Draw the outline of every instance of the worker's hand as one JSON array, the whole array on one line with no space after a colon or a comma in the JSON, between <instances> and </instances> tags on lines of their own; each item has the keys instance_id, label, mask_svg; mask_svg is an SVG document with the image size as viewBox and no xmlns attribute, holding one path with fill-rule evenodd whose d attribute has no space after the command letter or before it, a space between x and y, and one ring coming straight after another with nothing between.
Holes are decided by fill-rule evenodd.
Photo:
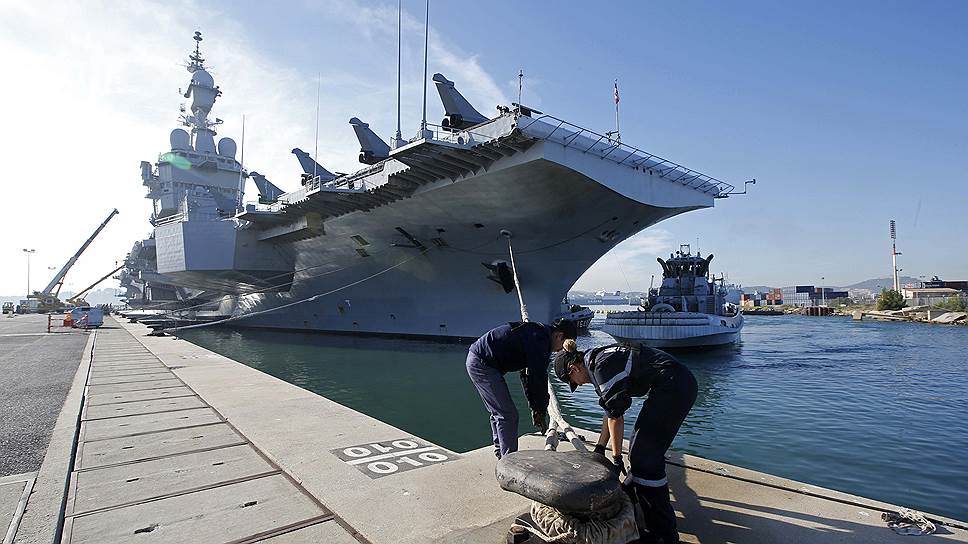
<instances>
[{"instance_id":1,"label":"worker's hand","mask_svg":"<svg viewBox=\"0 0 968 544\"><path fill-rule=\"evenodd\" d=\"M606 445L602 444L597 444L594 448L593 452L596 454L600 455L604 458L606 450Z\"/></svg>"},{"instance_id":2,"label":"worker's hand","mask_svg":"<svg viewBox=\"0 0 968 544\"><path fill-rule=\"evenodd\" d=\"M623 475L627 475L627 470L625 466L623 456L619 455L612 458L612 462L614 469L619 473Z\"/></svg>"},{"instance_id":3,"label":"worker's hand","mask_svg":"<svg viewBox=\"0 0 968 544\"><path fill-rule=\"evenodd\" d=\"M548 428L547 417L547 413L543 412L532 411L532 421L535 427L543 434L547 432Z\"/></svg>"}]
</instances>

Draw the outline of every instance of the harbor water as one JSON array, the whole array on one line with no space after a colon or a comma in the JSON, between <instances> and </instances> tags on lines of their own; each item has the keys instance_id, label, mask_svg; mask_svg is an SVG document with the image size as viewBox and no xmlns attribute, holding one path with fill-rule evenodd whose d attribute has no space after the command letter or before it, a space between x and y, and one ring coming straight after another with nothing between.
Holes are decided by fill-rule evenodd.
<instances>
[{"instance_id":1,"label":"harbor water","mask_svg":"<svg viewBox=\"0 0 968 544\"><path fill-rule=\"evenodd\" d=\"M968 344L968 327L947 327L918 324L788 316L748 316L740 345L675 355L693 371L699 383L699 396L672 449L809 483L961 519L968 519L968 370L964 349ZM491 438L486 413L464 370L465 344L310 333L211 328L182 331L181 337L451 449L463 452L489 444ZM581 427L598 428L602 415L593 391L585 386L572 395L562 386L557 389L566 417ZM521 412L522 430L530 430L529 415L516 375L506 376ZM596 329L597 319L590 334L578 338L581 350L612 342L609 336ZM640 402L632 406L628 415L638 414Z\"/></svg>"}]
</instances>

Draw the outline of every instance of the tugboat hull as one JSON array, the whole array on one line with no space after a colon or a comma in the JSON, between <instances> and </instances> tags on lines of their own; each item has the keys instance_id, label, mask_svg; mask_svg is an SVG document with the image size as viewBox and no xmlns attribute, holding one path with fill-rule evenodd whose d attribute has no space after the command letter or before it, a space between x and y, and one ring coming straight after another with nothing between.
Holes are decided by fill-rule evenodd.
<instances>
[{"instance_id":1,"label":"tugboat hull","mask_svg":"<svg viewBox=\"0 0 968 544\"><path fill-rule=\"evenodd\" d=\"M635 343L657 348L685 348L718 346L734 343L740 339L743 323L742 313L735 316L721 316L689 312L640 312L615 312L608 314L602 330L622 342Z\"/></svg>"}]
</instances>

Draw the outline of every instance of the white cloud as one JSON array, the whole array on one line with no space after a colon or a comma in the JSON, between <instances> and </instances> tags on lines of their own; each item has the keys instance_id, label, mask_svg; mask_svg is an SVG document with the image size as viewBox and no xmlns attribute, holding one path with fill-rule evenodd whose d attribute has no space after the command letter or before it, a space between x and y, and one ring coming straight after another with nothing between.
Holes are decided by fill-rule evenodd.
<instances>
[{"instance_id":1,"label":"white cloud","mask_svg":"<svg viewBox=\"0 0 968 544\"><path fill-rule=\"evenodd\" d=\"M588 269L576 283L573 289L591 291L601 290L644 291L649 287L651 276L659 274L659 268L655 257L665 257L670 251L675 249L676 244L671 233L661 228L651 227L623 241Z\"/></svg>"},{"instance_id":2,"label":"white cloud","mask_svg":"<svg viewBox=\"0 0 968 544\"><path fill-rule=\"evenodd\" d=\"M334 171L355 171L358 144L346 121L354 114L366 119L385 138L395 130L396 11L390 6L372 8L339 1L325 6L316 17L354 37L353 41L324 37L327 49L315 52L319 66L303 66L251 39L252 30L226 12L213 12L188 2L140 0L122 3L64 2L45 6L5 3L0 6L0 68L9 77L0 89L0 102L8 106L0 143L5 204L0 212L0 252L6 266L0 268L0 294L24 293L25 262L21 247L35 248L31 288L42 288L52 275L45 267L60 267L114 206L121 211L70 272L65 289L79 289L110 270L149 229L150 202L145 199L138 168L140 160L153 161L168 145L168 132L177 126L178 105L185 100L175 92L190 80L182 66L192 45L191 37L196 28L204 31L203 54L224 94L212 114L225 120L218 133L241 141L241 115L246 114L245 163L287 189L295 188L300 170L290 151L293 147L313 150L317 74L322 73L319 130L319 161ZM443 71L485 113L506 97L477 60L446 41L432 28L430 36L430 72ZM403 136L415 134L419 120L422 70L423 20L405 14ZM433 86L428 89L429 121L438 123L441 112Z\"/></svg>"}]
</instances>

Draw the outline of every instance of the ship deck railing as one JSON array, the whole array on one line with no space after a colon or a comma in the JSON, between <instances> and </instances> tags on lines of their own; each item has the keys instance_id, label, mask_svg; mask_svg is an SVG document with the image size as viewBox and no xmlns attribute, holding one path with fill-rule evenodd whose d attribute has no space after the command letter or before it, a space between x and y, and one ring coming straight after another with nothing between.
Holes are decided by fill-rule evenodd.
<instances>
[{"instance_id":1,"label":"ship deck railing","mask_svg":"<svg viewBox=\"0 0 968 544\"><path fill-rule=\"evenodd\" d=\"M364 178L382 170L383 164L379 163L350 174L343 174L331 179L325 179L319 176L308 179L304 186L296 190L282 194L284 198L280 198L273 203L268 205L268 211L280 211L289 205L304 200L314 194L324 192L361 193L371 189L375 186L367 182Z\"/></svg>"},{"instance_id":2,"label":"ship deck railing","mask_svg":"<svg viewBox=\"0 0 968 544\"><path fill-rule=\"evenodd\" d=\"M492 141L500 138L500 135L491 134L480 131L468 129L456 129L428 123L425 125L431 134L431 138L426 138L436 143L448 143L460 146L466 146L470 147ZM420 139L419 137L411 141L416 141Z\"/></svg>"},{"instance_id":3,"label":"ship deck railing","mask_svg":"<svg viewBox=\"0 0 968 544\"><path fill-rule=\"evenodd\" d=\"M170 223L181 222L185 220L187 216L184 212L179 212L154 220L154 226L156 227Z\"/></svg>"},{"instance_id":4,"label":"ship deck railing","mask_svg":"<svg viewBox=\"0 0 968 544\"><path fill-rule=\"evenodd\" d=\"M548 114L533 117L516 113L516 126L529 138L548 141L586 153L594 153L601 158L660 178L718 198L725 198L735 190L734 185L694 170L636 147L624 143L611 135L602 134ZM369 191L377 186L366 182L368 177L384 168L385 160L353 173L340 175L334 179L324 179L318 176L307 180L305 185L268 206L269 211L278 212L319 192L357 193ZM496 133L487 127L498 128L492 123L501 117L467 129L454 129L429 123L425 125L426 131L409 141L408 145L421 141L452 146L458 148L470 148L500 139L508 134L500 130Z\"/></svg>"},{"instance_id":5,"label":"ship deck railing","mask_svg":"<svg viewBox=\"0 0 968 544\"><path fill-rule=\"evenodd\" d=\"M551 115L543 114L533 119L522 116L517 124L521 130L530 130L529 135L541 139L554 142L568 148L574 148L586 153L595 153L620 165L657 174L661 178L671 182L678 183L703 193L710 194L717 198L725 198L735 189L733 185L622 142L611 135L602 134L574 124Z\"/></svg>"}]
</instances>

